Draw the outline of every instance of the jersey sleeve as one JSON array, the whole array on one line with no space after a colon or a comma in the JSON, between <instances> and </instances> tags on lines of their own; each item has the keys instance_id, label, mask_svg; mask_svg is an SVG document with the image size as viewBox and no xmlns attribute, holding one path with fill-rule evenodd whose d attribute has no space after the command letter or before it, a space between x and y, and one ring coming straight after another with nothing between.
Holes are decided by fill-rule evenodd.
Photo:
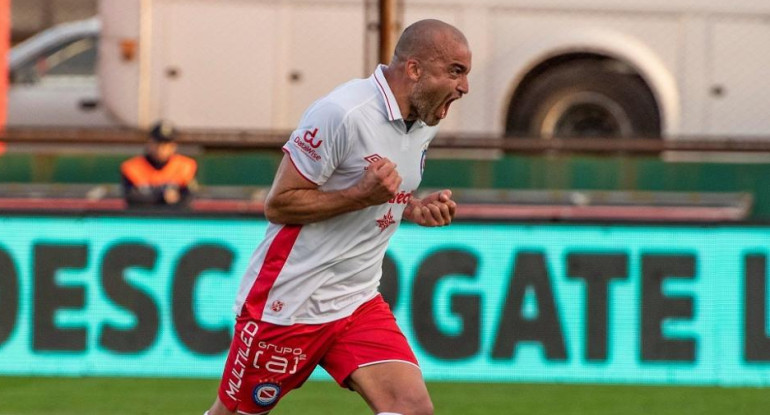
<instances>
[{"instance_id":1,"label":"jersey sleeve","mask_svg":"<svg viewBox=\"0 0 770 415\"><path fill-rule=\"evenodd\" d=\"M306 111L297 129L293 131L289 140L282 148L288 154L296 169L308 180L320 186L326 182L342 160L347 150L348 141L344 120L345 114L341 108L328 102L320 101Z\"/></svg>"}]
</instances>

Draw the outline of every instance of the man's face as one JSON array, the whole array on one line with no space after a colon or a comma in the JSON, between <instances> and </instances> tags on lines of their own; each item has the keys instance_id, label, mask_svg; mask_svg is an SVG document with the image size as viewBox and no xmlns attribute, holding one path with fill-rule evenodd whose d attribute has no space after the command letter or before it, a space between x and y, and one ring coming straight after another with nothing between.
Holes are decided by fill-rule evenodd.
<instances>
[{"instance_id":1,"label":"man's face","mask_svg":"<svg viewBox=\"0 0 770 415\"><path fill-rule=\"evenodd\" d=\"M160 162L167 162L176 151L177 147L176 143L172 142L161 142L151 141L148 145L149 153L154 159Z\"/></svg>"},{"instance_id":2,"label":"man's face","mask_svg":"<svg viewBox=\"0 0 770 415\"><path fill-rule=\"evenodd\" d=\"M408 119L419 119L430 126L434 126L447 116L450 105L453 101L460 98L470 90L467 77L471 67L471 54L466 43L450 40L443 51L437 51L432 58L420 61L421 73L410 95L410 113Z\"/></svg>"}]
</instances>

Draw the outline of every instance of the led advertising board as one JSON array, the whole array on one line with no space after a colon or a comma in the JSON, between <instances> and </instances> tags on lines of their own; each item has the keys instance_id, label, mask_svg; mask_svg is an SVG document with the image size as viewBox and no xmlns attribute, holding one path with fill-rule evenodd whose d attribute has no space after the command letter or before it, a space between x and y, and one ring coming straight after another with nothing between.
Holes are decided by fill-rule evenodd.
<instances>
[{"instance_id":1,"label":"led advertising board","mask_svg":"<svg viewBox=\"0 0 770 415\"><path fill-rule=\"evenodd\" d=\"M429 380L744 385L770 385L770 339L768 327L767 255L770 244L770 226L685 226L596 224L456 223L448 227L429 229L404 223L394 237L383 263L382 294L391 305ZM232 333L234 296L250 255L266 230L266 221L251 218L31 217L0 217L0 374L29 375L189 376L220 377Z\"/></svg>"}]
</instances>

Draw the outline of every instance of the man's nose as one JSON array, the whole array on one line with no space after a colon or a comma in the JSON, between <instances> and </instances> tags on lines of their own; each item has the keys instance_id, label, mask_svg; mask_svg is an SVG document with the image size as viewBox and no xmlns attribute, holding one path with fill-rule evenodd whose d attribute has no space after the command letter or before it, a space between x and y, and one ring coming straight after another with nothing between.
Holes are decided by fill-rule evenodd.
<instances>
[{"instance_id":1,"label":"man's nose","mask_svg":"<svg viewBox=\"0 0 770 415\"><path fill-rule=\"evenodd\" d=\"M467 76L462 76L459 83L458 82L457 90L463 94L467 94L469 91L469 82Z\"/></svg>"}]
</instances>

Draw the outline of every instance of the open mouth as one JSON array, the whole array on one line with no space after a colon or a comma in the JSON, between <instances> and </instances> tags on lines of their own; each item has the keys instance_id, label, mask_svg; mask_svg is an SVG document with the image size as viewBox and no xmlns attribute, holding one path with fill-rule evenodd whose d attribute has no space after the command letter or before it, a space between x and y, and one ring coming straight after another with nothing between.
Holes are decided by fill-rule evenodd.
<instances>
[{"instance_id":1,"label":"open mouth","mask_svg":"<svg viewBox=\"0 0 770 415\"><path fill-rule=\"evenodd\" d=\"M446 118L448 114L449 108L452 102L458 98L450 98L441 108L439 114L439 118L442 119Z\"/></svg>"}]
</instances>

